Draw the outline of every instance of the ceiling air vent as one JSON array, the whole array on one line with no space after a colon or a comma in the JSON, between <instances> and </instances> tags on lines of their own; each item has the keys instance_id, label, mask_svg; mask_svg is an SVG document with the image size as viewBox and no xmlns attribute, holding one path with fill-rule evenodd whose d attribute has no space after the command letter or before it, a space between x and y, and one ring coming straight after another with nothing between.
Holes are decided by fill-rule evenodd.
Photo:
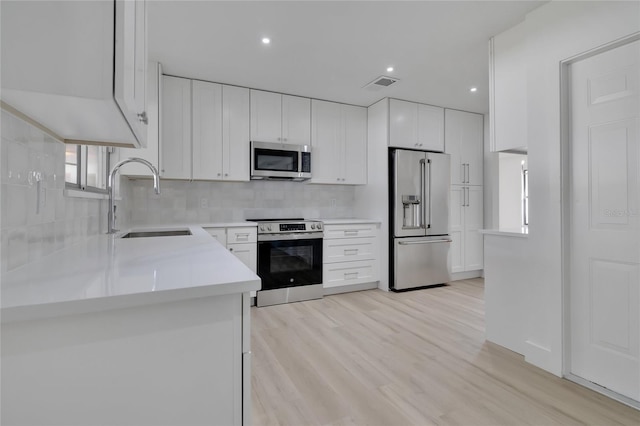
<instances>
[{"instance_id":1,"label":"ceiling air vent","mask_svg":"<svg viewBox=\"0 0 640 426\"><path fill-rule=\"evenodd\" d=\"M368 90L377 91L389 86L400 80L386 76L380 76L375 79L371 82L364 86L363 88Z\"/></svg>"}]
</instances>

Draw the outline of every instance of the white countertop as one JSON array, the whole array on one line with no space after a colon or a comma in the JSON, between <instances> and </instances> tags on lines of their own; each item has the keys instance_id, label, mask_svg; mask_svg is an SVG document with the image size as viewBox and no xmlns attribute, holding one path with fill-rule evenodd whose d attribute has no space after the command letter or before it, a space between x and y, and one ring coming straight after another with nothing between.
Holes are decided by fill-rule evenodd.
<instances>
[{"instance_id":1,"label":"white countertop","mask_svg":"<svg viewBox=\"0 0 640 426\"><path fill-rule=\"evenodd\" d=\"M113 309L207 296L213 296L259 290L261 286L260 278L200 227L194 226L153 227L153 229L190 229L193 235L124 239L111 235L98 235L2 276L2 321L14 321Z\"/></svg>"},{"instance_id":2,"label":"white countertop","mask_svg":"<svg viewBox=\"0 0 640 426\"><path fill-rule=\"evenodd\" d=\"M318 220L323 222L324 224L329 225L352 224L377 224L382 223L378 220L372 219L349 218L347 219L313 219Z\"/></svg>"},{"instance_id":3,"label":"white countertop","mask_svg":"<svg viewBox=\"0 0 640 426\"><path fill-rule=\"evenodd\" d=\"M198 226L205 228L223 228L246 227L257 227L257 222L246 221L244 222L239 222L217 223L213 223L199 224Z\"/></svg>"},{"instance_id":4,"label":"white countertop","mask_svg":"<svg viewBox=\"0 0 640 426\"><path fill-rule=\"evenodd\" d=\"M487 229L483 229L478 231L482 234L489 235L504 236L524 238L528 238L528 228L521 227L523 228L509 228Z\"/></svg>"}]
</instances>

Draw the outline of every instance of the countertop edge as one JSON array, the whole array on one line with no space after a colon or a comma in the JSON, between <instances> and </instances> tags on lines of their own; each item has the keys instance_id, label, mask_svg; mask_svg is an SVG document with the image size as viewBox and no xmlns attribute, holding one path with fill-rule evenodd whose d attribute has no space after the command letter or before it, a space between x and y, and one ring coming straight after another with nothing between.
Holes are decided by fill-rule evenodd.
<instances>
[{"instance_id":1,"label":"countertop edge","mask_svg":"<svg viewBox=\"0 0 640 426\"><path fill-rule=\"evenodd\" d=\"M44 304L3 307L0 312L0 322L9 323L50 318L108 311L134 307L167 303L203 297L213 297L259 290L262 282L258 279L206 286L190 287L154 292L128 294L108 297L58 302Z\"/></svg>"},{"instance_id":2,"label":"countertop edge","mask_svg":"<svg viewBox=\"0 0 640 426\"><path fill-rule=\"evenodd\" d=\"M515 230L510 230L504 229L506 230L494 229L480 229L478 232L485 235L501 236L506 237L524 238L528 238L529 234L522 231Z\"/></svg>"}]
</instances>

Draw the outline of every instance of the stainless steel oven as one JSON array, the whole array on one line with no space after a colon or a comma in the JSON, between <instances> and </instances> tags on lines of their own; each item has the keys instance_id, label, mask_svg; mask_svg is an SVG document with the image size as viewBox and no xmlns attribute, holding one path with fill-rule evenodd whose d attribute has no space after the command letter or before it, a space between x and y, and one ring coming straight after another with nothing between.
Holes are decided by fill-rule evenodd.
<instances>
[{"instance_id":1,"label":"stainless steel oven","mask_svg":"<svg viewBox=\"0 0 640 426\"><path fill-rule=\"evenodd\" d=\"M322 262L323 236L322 223L317 221L307 221L300 219L283 219L271 221L258 221L258 245L257 272L262 281L262 289L256 294L256 303L257 307L319 298L323 297L322 274Z\"/></svg>"}]
</instances>

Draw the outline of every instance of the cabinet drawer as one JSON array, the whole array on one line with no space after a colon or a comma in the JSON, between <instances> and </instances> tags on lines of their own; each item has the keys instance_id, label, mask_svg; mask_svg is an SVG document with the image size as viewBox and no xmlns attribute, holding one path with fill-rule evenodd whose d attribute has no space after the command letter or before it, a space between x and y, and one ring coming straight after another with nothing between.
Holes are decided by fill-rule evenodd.
<instances>
[{"instance_id":1,"label":"cabinet drawer","mask_svg":"<svg viewBox=\"0 0 640 426\"><path fill-rule=\"evenodd\" d=\"M227 244L240 243L253 243L257 242L257 229L254 227L241 227L237 228L227 228Z\"/></svg>"},{"instance_id":2,"label":"cabinet drawer","mask_svg":"<svg viewBox=\"0 0 640 426\"><path fill-rule=\"evenodd\" d=\"M376 281L379 281L379 271L377 261L373 260L367 261L344 262L338 263L329 263L323 265L323 287L325 288L358 284Z\"/></svg>"},{"instance_id":3,"label":"cabinet drawer","mask_svg":"<svg viewBox=\"0 0 640 426\"><path fill-rule=\"evenodd\" d=\"M372 237L365 238L345 239L325 239L323 249L323 259L324 263L330 263L351 261L370 260L376 259L377 255L376 242L376 238Z\"/></svg>"},{"instance_id":4,"label":"cabinet drawer","mask_svg":"<svg viewBox=\"0 0 640 426\"><path fill-rule=\"evenodd\" d=\"M376 224L350 224L348 225L325 225L324 234L324 239L349 238L374 237L377 235L377 228Z\"/></svg>"},{"instance_id":5,"label":"cabinet drawer","mask_svg":"<svg viewBox=\"0 0 640 426\"><path fill-rule=\"evenodd\" d=\"M226 247L226 229L224 228L204 228L211 236L218 240L222 245Z\"/></svg>"}]
</instances>

